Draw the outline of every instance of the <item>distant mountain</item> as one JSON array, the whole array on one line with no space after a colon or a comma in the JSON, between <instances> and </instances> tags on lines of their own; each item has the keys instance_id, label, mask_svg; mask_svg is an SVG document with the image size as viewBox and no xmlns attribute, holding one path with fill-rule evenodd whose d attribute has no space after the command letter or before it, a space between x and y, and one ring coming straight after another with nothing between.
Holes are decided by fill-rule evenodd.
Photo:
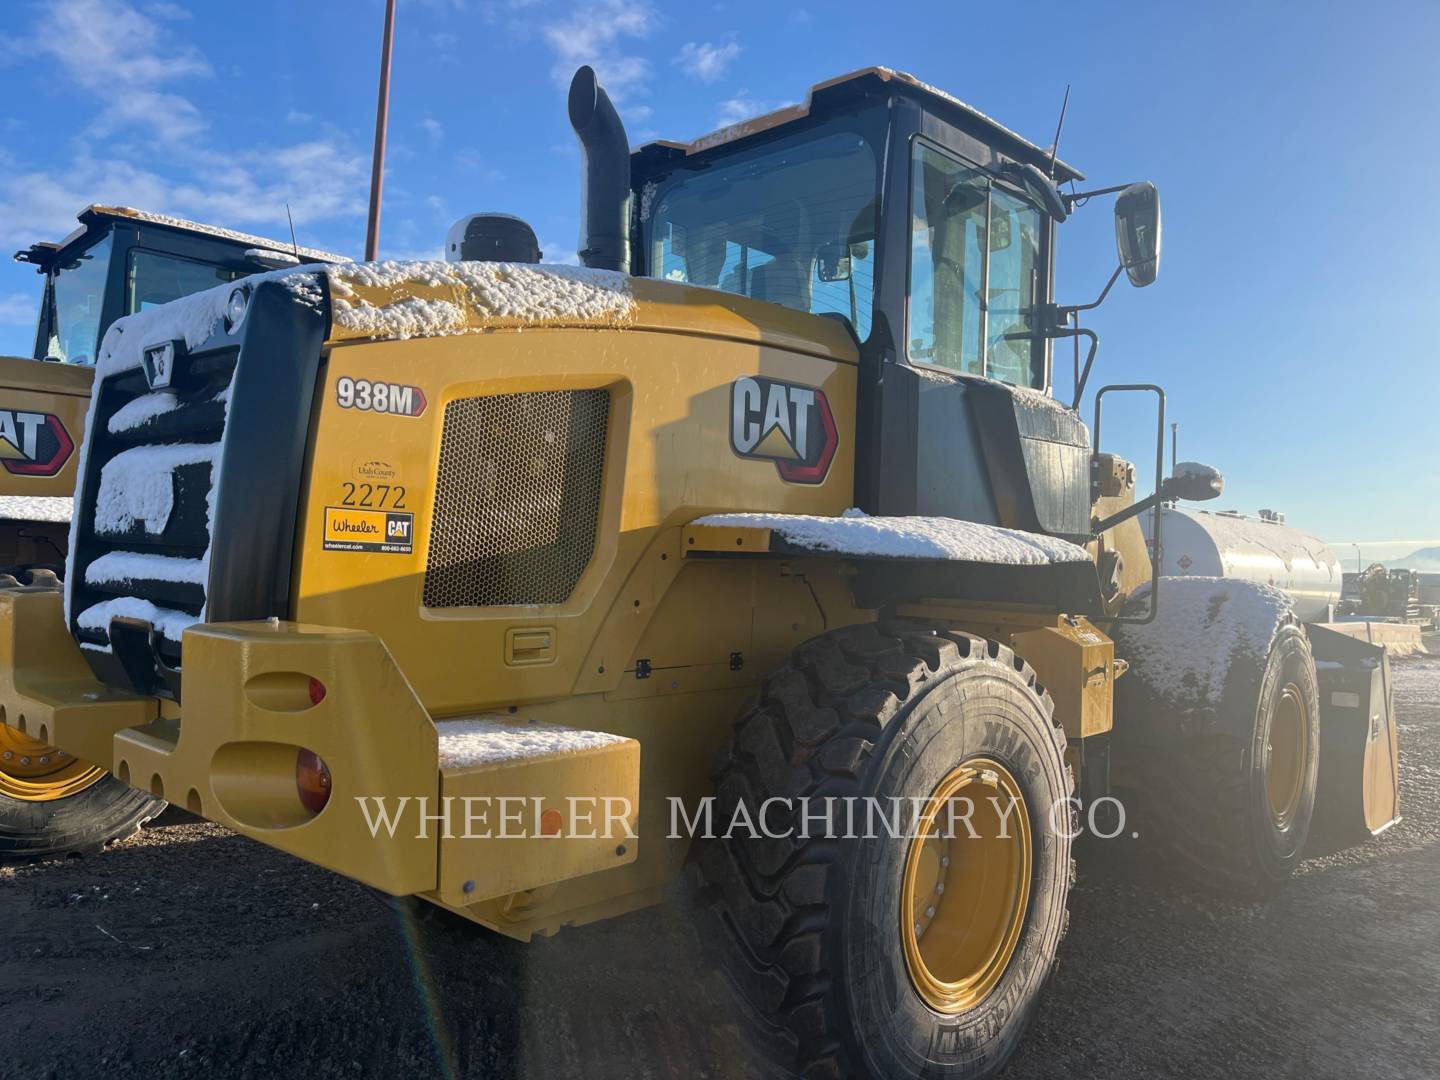
<instances>
[{"instance_id":1,"label":"distant mountain","mask_svg":"<svg viewBox=\"0 0 1440 1080\"><path fill-rule=\"evenodd\" d=\"M1408 556L1388 562L1391 567L1406 568L1419 571L1440 572L1440 546L1417 549Z\"/></svg>"}]
</instances>

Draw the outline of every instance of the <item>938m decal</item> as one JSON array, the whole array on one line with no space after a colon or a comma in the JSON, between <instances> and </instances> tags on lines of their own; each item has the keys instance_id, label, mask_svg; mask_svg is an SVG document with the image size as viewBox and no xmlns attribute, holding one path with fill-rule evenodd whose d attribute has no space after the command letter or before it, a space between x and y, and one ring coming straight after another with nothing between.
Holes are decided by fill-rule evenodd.
<instances>
[{"instance_id":1,"label":"938m decal","mask_svg":"<svg viewBox=\"0 0 1440 1080\"><path fill-rule=\"evenodd\" d=\"M838 432L827 398L819 388L756 376L745 376L732 383L731 422L731 445L738 456L774 461L781 478L794 483L817 484L824 480L838 445Z\"/></svg>"},{"instance_id":2,"label":"938m decal","mask_svg":"<svg viewBox=\"0 0 1440 1080\"><path fill-rule=\"evenodd\" d=\"M417 386L379 382L342 376L336 382L336 401L342 408L404 416L418 417L426 410L427 400L423 390Z\"/></svg>"}]
</instances>

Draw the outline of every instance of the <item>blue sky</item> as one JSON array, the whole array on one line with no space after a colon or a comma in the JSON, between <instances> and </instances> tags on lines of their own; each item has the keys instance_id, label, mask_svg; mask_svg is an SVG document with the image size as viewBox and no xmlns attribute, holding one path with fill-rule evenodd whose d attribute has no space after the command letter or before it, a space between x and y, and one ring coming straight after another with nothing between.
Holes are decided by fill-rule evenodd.
<instances>
[{"instance_id":1,"label":"blue sky","mask_svg":"<svg viewBox=\"0 0 1440 1080\"><path fill-rule=\"evenodd\" d=\"M1440 66L1433 62L1440 6L1428 2L1143 4L801 3L648 3L643 0L399 0L382 256L432 256L459 215L484 208L518 213L533 223L549 258L574 259L579 164L564 113L564 87L577 64L594 62L619 104L633 140L689 136L799 98L814 81L872 63L901 67L956 94L1042 144L1049 143L1066 83L1074 88L1061 152L1100 185L1151 178L1163 193L1166 237L1161 280L1143 292L1120 287L1090 322L1103 336L1095 382L1160 381L1180 426L1181 456L1217 463L1229 486L1216 508L1282 508L1293 522L1332 541L1440 541L1440 379L1429 328L1440 292L1440 207L1429 179L1440 173ZM0 20L0 247L61 237L87 202L120 202L280 237L289 201L302 243L358 255L362 245L381 13L380 0L227 3L70 0L11 2ZM1060 230L1060 298L1089 300L1115 264L1109 202L1095 200ZM36 278L18 265L0 273L0 352L29 353ZM1106 425L1106 446L1143 461L1152 451L1137 407Z\"/></svg>"}]
</instances>

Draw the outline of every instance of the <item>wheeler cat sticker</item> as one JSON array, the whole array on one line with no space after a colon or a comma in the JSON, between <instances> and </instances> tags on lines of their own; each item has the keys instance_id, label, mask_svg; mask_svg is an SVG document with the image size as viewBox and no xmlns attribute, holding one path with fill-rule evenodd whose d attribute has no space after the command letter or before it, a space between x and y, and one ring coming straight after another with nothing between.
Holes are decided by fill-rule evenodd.
<instances>
[{"instance_id":1,"label":"wheeler cat sticker","mask_svg":"<svg viewBox=\"0 0 1440 1080\"><path fill-rule=\"evenodd\" d=\"M0 407L0 464L11 474L26 476L47 477L56 475L68 460L74 449L74 443L59 418L54 415Z\"/></svg>"},{"instance_id":2,"label":"wheeler cat sticker","mask_svg":"<svg viewBox=\"0 0 1440 1080\"><path fill-rule=\"evenodd\" d=\"M732 382L731 442L734 452L741 457L774 461L781 478L793 483L818 484L824 480L839 443L837 428L826 396L819 388L757 376L744 376Z\"/></svg>"},{"instance_id":3,"label":"wheeler cat sticker","mask_svg":"<svg viewBox=\"0 0 1440 1080\"><path fill-rule=\"evenodd\" d=\"M325 509L323 549L333 551L368 552L410 554L413 550L413 514L330 506Z\"/></svg>"}]
</instances>

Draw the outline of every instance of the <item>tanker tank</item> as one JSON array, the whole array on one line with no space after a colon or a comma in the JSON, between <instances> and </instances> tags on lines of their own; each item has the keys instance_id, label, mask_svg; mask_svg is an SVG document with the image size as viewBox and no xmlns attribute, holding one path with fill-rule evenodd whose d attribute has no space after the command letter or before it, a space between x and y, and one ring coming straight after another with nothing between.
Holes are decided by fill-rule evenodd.
<instances>
[{"instance_id":1,"label":"tanker tank","mask_svg":"<svg viewBox=\"0 0 1440 1080\"><path fill-rule=\"evenodd\" d=\"M1328 621L1341 592L1342 573L1338 558L1321 540L1278 521L1276 514L1254 519L1232 512L1216 513L1161 507L1162 523L1161 575L1168 576L1196 576L1233 578L1275 586L1293 599L1296 617L1305 622Z\"/></svg>"}]
</instances>

